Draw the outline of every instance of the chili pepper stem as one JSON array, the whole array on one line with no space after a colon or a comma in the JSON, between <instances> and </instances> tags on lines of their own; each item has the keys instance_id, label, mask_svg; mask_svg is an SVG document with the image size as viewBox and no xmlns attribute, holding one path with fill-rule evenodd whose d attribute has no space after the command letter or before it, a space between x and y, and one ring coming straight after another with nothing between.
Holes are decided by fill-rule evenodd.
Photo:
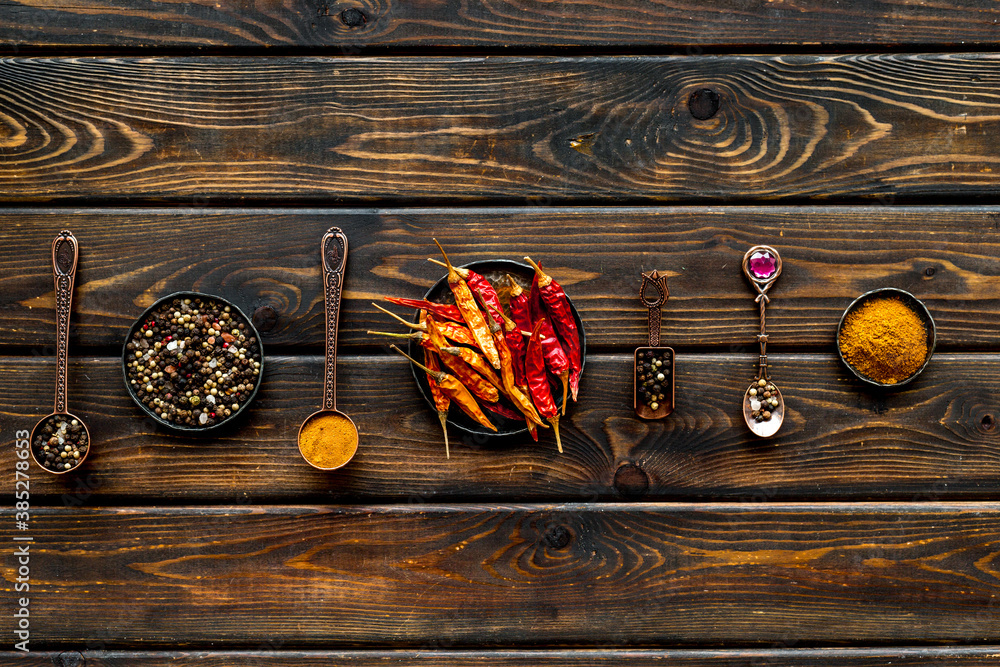
<instances>
[{"instance_id":1,"label":"chili pepper stem","mask_svg":"<svg viewBox=\"0 0 1000 667\"><path fill-rule=\"evenodd\" d=\"M521 287L510 274L505 274L505 276L509 282L512 296L517 296L523 292L523 290Z\"/></svg>"},{"instance_id":2,"label":"chili pepper stem","mask_svg":"<svg viewBox=\"0 0 1000 667\"><path fill-rule=\"evenodd\" d=\"M568 389L569 371L567 371L562 374L558 376L562 384L563 392L563 397L561 409L561 413L564 417L566 410L568 393Z\"/></svg>"},{"instance_id":3,"label":"chili pepper stem","mask_svg":"<svg viewBox=\"0 0 1000 667\"><path fill-rule=\"evenodd\" d=\"M469 275L468 269L464 269L460 267L452 267L456 273L457 273L464 279L468 279ZM447 268L449 267L449 265L433 258L428 258L428 261L437 265Z\"/></svg>"},{"instance_id":4,"label":"chili pepper stem","mask_svg":"<svg viewBox=\"0 0 1000 667\"><path fill-rule=\"evenodd\" d=\"M448 414L446 411L438 411L438 414L442 429L444 437L444 441L446 450L446 458L450 460L450 450L446 423Z\"/></svg>"},{"instance_id":5,"label":"chili pepper stem","mask_svg":"<svg viewBox=\"0 0 1000 667\"><path fill-rule=\"evenodd\" d=\"M545 287L552 283L552 278L543 272L540 266L533 261L530 257L525 256L524 260L528 262L534 269L538 278L539 287Z\"/></svg>"},{"instance_id":6,"label":"chili pepper stem","mask_svg":"<svg viewBox=\"0 0 1000 667\"><path fill-rule=\"evenodd\" d=\"M438 247L445 259L445 265L449 273L449 283L457 282L455 281L460 278L457 273L446 253L441 245L436 239L432 239Z\"/></svg>"},{"instance_id":7,"label":"chili pepper stem","mask_svg":"<svg viewBox=\"0 0 1000 667\"><path fill-rule=\"evenodd\" d=\"M421 339L424 335L422 332L416 331L408 333L400 333L382 332L369 330L365 332L370 335L375 335L399 338L414 338Z\"/></svg>"},{"instance_id":8,"label":"chili pepper stem","mask_svg":"<svg viewBox=\"0 0 1000 667\"><path fill-rule=\"evenodd\" d=\"M559 415L557 414L549 419L549 421L552 425L556 440L558 452L563 454L563 447L562 447L559 429Z\"/></svg>"},{"instance_id":9,"label":"chili pepper stem","mask_svg":"<svg viewBox=\"0 0 1000 667\"><path fill-rule=\"evenodd\" d=\"M443 378L446 374L440 371L435 371L417 361L408 355L395 345L393 344L389 347L394 350L414 364L419 368L427 373L438 381L442 381L438 378Z\"/></svg>"},{"instance_id":10,"label":"chili pepper stem","mask_svg":"<svg viewBox=\"0 0 1000 667\"><path fill-rule=\"evenodd\" d=\"M376 303L372 302L372 305L377 309L395 319L405 326L415 329L419 329L421 326L408 321L394 313L380 306Z\"/></svg>"}]
</instances>

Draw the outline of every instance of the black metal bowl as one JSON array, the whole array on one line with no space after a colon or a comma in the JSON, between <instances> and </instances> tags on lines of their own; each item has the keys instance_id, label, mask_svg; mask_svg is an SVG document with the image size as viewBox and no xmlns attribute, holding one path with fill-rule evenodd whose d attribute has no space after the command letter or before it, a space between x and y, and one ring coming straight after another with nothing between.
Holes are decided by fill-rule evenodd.
<instances>
[{"instance_id":1,"label":"black metal bowl","mask_svg":"<svg viewBox=\"0 0 1000 667\"><path fill-rule=\"evenodd\" d=\"M933 354L936 343L936 329L934 321L925 305L909 292L896 288L880 288L864 293L853 301L845 310L838 325L836 334L838 355L845 366L859 379L867 385L881 389L894 389L910 383L922 372L929 362ZM913 374L897 383L887 384L879 382L863 374L849 363L844 357L840 342L840 335L847 316L872 299L889 297L898 298L916 314L924 326L927 333L928 343L928 350L927 355L923 363Z\"/></svg>"},{"instance_id":2,"label":"black metal bowl","mask_svg":"<svg viewBox=\"0 0 1000 667\"><path fill-rule=\"evenodd\" d=\"M129 330L122 348L122 369L125 386L129 394L135 402L147 415L158 423L175 431L195 433L203 433L215 430L232 423L246 413L256 396L264 376L264 359L262 342L259 334L248 317L233 303L223 298L213 295L192 291L190 292L177 292L161 298L143 312ZM204 300L211 300L230 308L232 313L239 317L239 322L245 324L246 328L257 341L260 359L253 359L260 362L259 374L249 397L237 412L211 425L201 426L180 425L163 419L141 401L130 384L126 365L133 354L126 348L135 333L155 310L162 305L177 298L200 298Z\"/></svg>"},{"instance_id":3,"label":"black metal bowl","mask_svg":"<svg viewBox=\"0 0 1000 667\"><path fill-rule=\"evenodd\" d=\"M490 431L470 418L456 406L449 410L448 423L460 430L478 437L509 437L527 433L527 426L524 419L512 419L484 409L487 416L497 428L497 432ZM511 260L496 259L473 262L462 266L484 276L498 288L506 283L505 274L511 275L525 291L529 291L535 271L531 266ZM445 275L426 292L424 299L441 303L455 303ZM431 410L436 414L436 409L430 391L428 379L425 372L411 364L411 368L419 390ZM582 321L573 303L569 300L571 309L580 335L581 359L581 377L586 358L586 339ZM557 403L561 405L562 383L550 377L550 384ZM410 340L408 354L421 361L423 356L418 342ZM573 409L571 397L566 410Z\"/></svg>"}]
</instances>

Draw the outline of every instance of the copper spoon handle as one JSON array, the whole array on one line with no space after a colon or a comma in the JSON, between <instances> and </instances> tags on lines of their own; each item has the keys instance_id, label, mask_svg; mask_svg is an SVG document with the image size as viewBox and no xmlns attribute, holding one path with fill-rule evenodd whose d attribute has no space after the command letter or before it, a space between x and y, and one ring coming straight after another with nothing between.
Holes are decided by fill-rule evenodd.
<instances>
[{"instance_id":1,"label":"copper spoon handle","mask_svg":"<svg viewBox=\"0 0 1000 667\"><path fill-rule=\"evenodd\" d=\"M340 228L332 227L324 235L321 244L321 252L324 282L325 300L326 345L323 410L336 410L336 367L338 326L344 274L348 250L347 238Z\"/></svg>"},{"instance_id":2,"label":"copper spoon handle","mask_svg":"<svg viewBox=\"0 0 1000 667\"><path fill-rule=\"evenodd\" d=\"M658 347L660 343L660 334L662 314L661 309L669 297L666 276L660 274L655 270L650 273L643 273L640 291L640 299L648 309L648 347ZM657 292L656 298L651 299L646 296L646 290L649 286L653 286Z\"/></svg>"},{"instance_id":3,"label":"copper spoon handle","mask_svg":"<svg viewBox=\"0 0 1000 667\"><path fill-rule=\"evenodd\" d=\"M760 352L757 379L762 379L769 381L767 366L766 346L768 338L766 334L765 323L765 311L768 298L762 293L758 298L760 305L760 333L758 337L760 345Z\"/></svg>"},{"instance_id":4,"label":"copper spoon handle","mask_svg":"<svg viewBox=\"0 0 1000 667\"><path fill-rule=\"evenodd\" d=\"M62 230L52 243L53 274L55 289L56 311L56 384L54 413L65 413L67 408L68 339L75 275L79 254L77 240L69 230Z\"/></svg>"},{"instance_id":5,"label":"copper spoon handle","mask_svg":"<svg viewBox=\"0 0 1000 667\"><path fill-rule=\"evenodd\" d=\"M758 245L750 248L744 255L742 266L744 273L754 286L758 294L755 300L759 303L760 317L760 332L758 336L760 347L760 352L757 379L769 380L767 365L766 346L768 339L766 332L766 321L765 316L766 306L770 299L767 293L782 272L782 260L777 250L770 246ZM768 253L774 260L773 272L765 278L758 278L751 270L750 261L755 252Z\"/></svg>"}]
</instances>

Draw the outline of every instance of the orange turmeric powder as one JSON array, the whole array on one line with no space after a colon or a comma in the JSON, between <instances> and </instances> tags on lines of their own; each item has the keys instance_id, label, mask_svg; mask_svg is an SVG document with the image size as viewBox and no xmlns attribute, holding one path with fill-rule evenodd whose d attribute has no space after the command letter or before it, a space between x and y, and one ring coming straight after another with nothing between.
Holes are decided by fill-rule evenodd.
<instances>
[{"instance_id":1,"label":"orange turmeric powder","mask_svg":"<svg viewBox=\"0 0 1000 667\"><path fill-rule=\"evenodd\" d=\"M334 412L322 412L313 416L302 426L299 436L299 449L306 460L319 468L330 469L339 467L348 461L357 450L358 442L357 430L348 418Z\"/></svg>"},{"instance_id":2,"label":"orange turmeric powder","mask_svg":"<svg viewBox=\"0 0 1000 667\"><path fill-rule=\"evenodd\" d=\"M887 385L896 384L907 379L920 369L928 356L928 336L926 328L917 314L899 298L893 297L875 298L866 302L845 317L839 338L841 352L848 364L865 376L876 382Z\"/></svg>"}]
</instances>

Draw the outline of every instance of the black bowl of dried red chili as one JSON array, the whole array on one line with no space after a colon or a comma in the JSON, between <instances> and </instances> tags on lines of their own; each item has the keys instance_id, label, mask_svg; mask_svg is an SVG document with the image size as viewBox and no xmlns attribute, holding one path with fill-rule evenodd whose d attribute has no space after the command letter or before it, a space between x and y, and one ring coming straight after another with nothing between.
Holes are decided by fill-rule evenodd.
<instances>
[{"instance_id":1,"label":"black bowl of dried red chili","mask_svg":"<svg viewBox=\"0 0 1000 667\"><path fill-rule=\"evenodd\" d=\"M501 397L498 408L509 412L506 416L484 406L484 413L497 428L496 433L477 423L457 407L451 406L447 423L475 437L510 437L526 434L528 430L525 421L506 397ZM531 266L512 260L494 259L473 262L461 266L485 276L496 289L509 317L509 287L505 276L510 275L526 293L530 290L535 271ZM453 305L454 298L444 275L423 295L426 300ZM437 412L430 389L426 373L411 363L411 369L421 394L433 413ZM578 330L581 353L581 377L586 358L586 338L581 318L571 300L567 297ZM562 400L562 384L549 373L550 387L554 398L561 407ZM418 342L410 340L408 354L418 360L423 361L423 352ZM568 397L567 414L572 410L573 400ZM539 429L539 434L548 434L552 429ZM481 408L484 402L479 401Z\"/></svg>"},{"instance_id":2,"label":"black bowl of dried red chili","mask_svg":"<svg viewBox=\"0 0 1000 667\"><path fill-rule=\"evenodd\" d=\"M131 327L123 347L123 373L127 390L138 406L157 422L173 430L192 432L206 432L230 423L246 412L256 395L263 377L263 353L260 338L250 319L234 304L219 297L197 292L178 292L161 298L146 310Z\"/></svg>"}]
</instances>

